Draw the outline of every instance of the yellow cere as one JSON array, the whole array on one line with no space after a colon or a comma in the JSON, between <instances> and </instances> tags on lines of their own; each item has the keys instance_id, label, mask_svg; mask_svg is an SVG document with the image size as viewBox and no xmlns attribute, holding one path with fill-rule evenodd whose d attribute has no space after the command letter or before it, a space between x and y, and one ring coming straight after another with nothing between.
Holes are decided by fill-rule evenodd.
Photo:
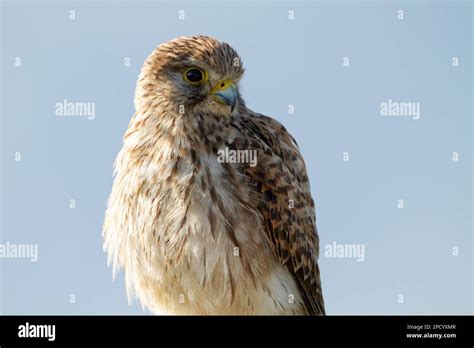
<instances>
[{"instance_id":1,"label":"yellow cere","mask_svg":"<svg viewBox=\"0 0 474 348\"><path fill-rule=\"evenodd\" d=\"M233 81L229 79L229 80L220 81L216 83L216 84L211 91L211 93L214 93L220 90L224 90L228 88L229 86L233 85Z\"/></svg>"}]
</instances>

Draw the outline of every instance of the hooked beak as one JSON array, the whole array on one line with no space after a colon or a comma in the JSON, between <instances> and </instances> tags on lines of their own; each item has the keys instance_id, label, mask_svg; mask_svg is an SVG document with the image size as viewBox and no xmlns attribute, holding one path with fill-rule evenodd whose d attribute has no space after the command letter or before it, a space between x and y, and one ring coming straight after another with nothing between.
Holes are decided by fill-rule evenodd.
<instances>
[{"instance_id":1,"label":"hooked beak","mask_svg":"<svg viewBox=\"0 0 474 348\"><path fill-rule=\"evenodd\" d=\"M226 80L224 81L219 81L210 92L212 99L216 102L223 105L227 105L231 107L231 112L233 111L236 105L237 101L237 91L235 86L231 80Z\"/></svg>"}]
</instances>

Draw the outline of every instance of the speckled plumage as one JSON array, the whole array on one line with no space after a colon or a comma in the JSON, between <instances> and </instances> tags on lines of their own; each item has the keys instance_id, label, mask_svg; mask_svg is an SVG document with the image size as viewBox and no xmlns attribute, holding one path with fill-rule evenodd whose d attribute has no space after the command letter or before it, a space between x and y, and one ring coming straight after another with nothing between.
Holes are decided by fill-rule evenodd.
<instances>
[{"instance_id":1,"label":"speckled plumage","mask_svg":"<svg viewBox=\"0 0 474 348\"><path fill-rule=\"evenodd\" d=\"M124 143L115 163L115 179L108 203L104 226L104 245L115 270L124 267L128 294L139 298L143 306L156 313L181 314L287 314L316 315L325 314L318 265L319 243L315 221L315 211L304 161L293 138L279 122L249 110L238 92L236 109L215 102L209 95L214 85L223 80L231 80L237 87L243 72L239 56L229 45L204 36L178 38L161 45L147 58L137 83L135 102L136 112L124 137ZM257 162L255 166L244 163L218 162L217 153L226 147L230 150L256 150ZM208 73L209 81L199 86L190 86L183 78L183 70L194 66Z\"/></svg>"}]
</instances>

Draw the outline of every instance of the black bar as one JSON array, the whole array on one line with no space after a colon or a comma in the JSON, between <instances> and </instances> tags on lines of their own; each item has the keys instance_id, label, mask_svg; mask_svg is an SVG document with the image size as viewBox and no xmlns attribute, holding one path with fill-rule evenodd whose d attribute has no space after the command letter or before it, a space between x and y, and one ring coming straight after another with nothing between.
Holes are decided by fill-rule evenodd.
<instances>
[{"instance_id":1,"label":"black bar","mask_svg":"<svg viewBox=\"0 0 474 348\"><path fill-rule=\"evenodd\" d=\"M124 344L136 346L146 344L164 345L181 344L193 345L200 344L217 344L222 345L230 343L249 344L282 344L294 346L298 344L311 344L312 346L320 344L400 344L432 346L436 345L472 347L474 342L474 317L470 316L337 316L315 317L224 317L212 316L206 317L164 316L0 316L0 348L29 345L38 346L48 345L81 344L113 345ZM56 325L54 341L50 340L52 335L40 338L19 337L20 332L27 335L42 331L43 336L47 336L44 326L40 329L33 325ZM415 334L423 337L406 336Z\"/></svg>"}]
</instances>

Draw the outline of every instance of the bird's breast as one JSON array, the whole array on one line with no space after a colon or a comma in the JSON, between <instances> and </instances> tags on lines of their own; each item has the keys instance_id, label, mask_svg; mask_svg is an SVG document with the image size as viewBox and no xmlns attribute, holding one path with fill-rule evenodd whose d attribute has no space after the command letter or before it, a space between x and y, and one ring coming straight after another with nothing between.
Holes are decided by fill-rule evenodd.
<instances>
[{"instance_id":1,"label":"bird's breast","mask_svg":"<svg viewBox=\"0 0 474 348\"><path fill-rule=\"evenodd\" d=\"M298 291L292 278L276 258L266 237L262 218L243 178L236 168L219 163L215 154L196 154L195 158L183 158L142 165L137 175L123 181L135 187L134 201L128 203L127 224L134 227L128 239L128 253L127 278L143 304L155 312L190 314L287 314L296 313L301 309L298 303ZM291 297L296 297L296 302L288 302Z\"/></svg>"}]
</instances>

